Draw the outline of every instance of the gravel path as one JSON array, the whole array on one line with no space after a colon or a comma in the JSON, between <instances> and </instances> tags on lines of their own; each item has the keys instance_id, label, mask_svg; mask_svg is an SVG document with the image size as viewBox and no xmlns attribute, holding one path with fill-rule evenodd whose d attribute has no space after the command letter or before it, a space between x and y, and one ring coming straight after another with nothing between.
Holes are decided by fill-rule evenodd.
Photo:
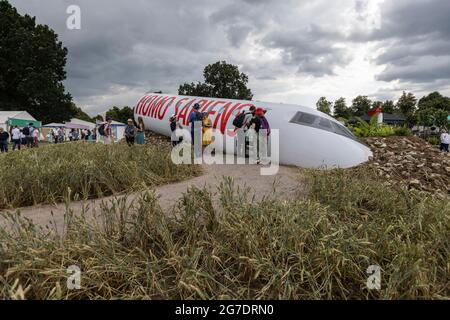
<instances>
[{"instance_id":1,"label":"gravel path","mask_svg":"<svg viewBox=\"0 0 450 320\"><path fill-rule=\"evenodd\" d=\"M279 174L272 176L262 176L260 173L260 166L252 165L204 165L204 175L195 178L174 184L160 186L155 189L156 193L159 197L159 203L165 212L172 212L178 201L190 186L195 186L200 188L207 187L212 193L216 201L217 199L217 187L223 179L223 177L233 177L236 187L245 188L249 188L250 194L254 196L255 201L259 201L266 196L273 196L283 199L291 199L301 196L303 189L303 185L301 174L298 168L280 166ZM55 225L59 231L63 226L66 209L65 203L56 205L41 205L13 210L9 212L20 212L21 215L31 220L36 224L44 227L50 224ZM115 197L114 196L101 199L75 202L71 203L69 207L75 214L80 213L84 205L88 205L88 210L85 214L89 217L93 217L100 208L102 204L111 202ZM128 202L134 199L140 194L132 194L128 196ZM2 224L1 217L0 219L0 225Z\"/></svg>"}]
</instances>

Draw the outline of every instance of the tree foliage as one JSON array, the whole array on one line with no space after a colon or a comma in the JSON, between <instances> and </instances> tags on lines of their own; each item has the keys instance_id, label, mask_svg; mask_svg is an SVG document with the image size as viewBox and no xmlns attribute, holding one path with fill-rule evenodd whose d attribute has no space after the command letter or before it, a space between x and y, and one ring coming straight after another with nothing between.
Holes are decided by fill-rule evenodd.
<instances>
[{"instance_id":1,"label":"tree foliage","mask_svg":"<svg viewBox=\"0 0 450 320\"><path fill-rule=\"evenodd\" d=\"M134 109L127 106L120 108L116 106L115 106L106 112L106 116L110 117L114 120L123 123L127 123L128 118L129 119L134 119Z\"/></svg>"},{"instance_id":2,"label":"tree foliage","mask_svg":"<svg viewBox=\"0 0 450 320\"><path fill-rule=\"evenodd\" d=\"M411 116L414 112L416 107L417 100L413 93L407 93L404 91L402 95L398 101L397 102L396 107L399 112L403 115L407 117Z\"/></svg>"},{"instance_id":3,"label":"tree foliage","mask_svg":"<svg viewBox=\"0 0 450 320\"><path fill-rule=\"evenodd\" d=\"M382 111L385 113L393 114L396 113L395 105L393 101L391 100L385 100L381 105Z\"/></svg>"},{"instance_id":4,"label":"tree foliage","mask_svg":"<svg viewBox=\"0 0 450 320\"><path fill-rule=\"evenodd\" d=\"M433 108L436 109L444 110L450 113L450 98L446 97L442 95L438 92L433 92L428 95L420 99L418 103L418 109L421 110Z\"/></svg>"},{"instance_id":5,"label":"tree foliage","mask_svg":"<svg viewBox=\"0 0 450 320\"><path fill-rule=\"evenodd\" d=\"M331 114L331 112L332 102L329 101L325 98L327 97L321 97L316 104L316 107L318 111L325 113L329 115Z\"/></svg>"},{"instance_id":6,"label":"tree foliage","mask_svg":"<svg viewBox=\"0 0 450 320\"><path fill-rule=\"evenodd\" d=\"M63 83L66 77L65 67L67 54L67 50L58 39L57 34L46 25L36 24L35 18L28 15L22 16L6 0L0 0L0 109L5 110L26 110L36 118L44 122L60 122L68 120L75 115L76 111L73 107L70 94L66 93Z\"/></svg>"},{"instance_id":7,"label":"tree foliage","mask_svg":"<svg viewBox=\"0 0 450 320\"><path fill-rule=\"evenodd\" d=\"M372 101L366 96L361 96L361 95L352 100L352 111L354 115L359 117L367 114L371 107L372 103Z\"/></svg>"},{"instance_id":8,"label":"tree foliage","mask_svg":"<svg viewBox=\"0 0 450 320\"><path fill-rule=\"evenodd\" d=\"M341 97L334 102L334 110L333 114L335 118L343 118L348 119L351 115L351 109L347 106L345 98Z\"/></svg>"},{"instance_id":9,"label":"tree foliage","mask_svg":"<svg viewBox=\"0 0 450 320\"><path fill-rule=\"evenodd\" d=\"M179 95L198 96L234 99L251 100L253 97L252 91L247 87L248 81L248 77L245 73L240 72L238 66L226 63L225 61L220 61L206 66L203 74L205 79L204 83L185 83L179 87Z\"/></svg>"}]
</instances>

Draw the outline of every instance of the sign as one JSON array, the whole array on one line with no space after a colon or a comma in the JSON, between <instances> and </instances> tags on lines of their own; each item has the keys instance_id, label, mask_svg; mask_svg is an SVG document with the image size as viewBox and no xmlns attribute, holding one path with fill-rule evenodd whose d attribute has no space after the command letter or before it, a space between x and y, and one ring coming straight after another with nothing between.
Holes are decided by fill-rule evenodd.
<instances>
[{"instance_id":1,"label":"sign","mask_svg":"<svg viewBox=\"0 0 450 320\"><path fill-rule=\"evenodd\" d=\"M31 120L26 120L10 118L7 123L11 126L16 126L16 125L20 127L27 127L31 122L35 128L40 128L42 127L42 123L41 121Z\"/></svg>"}]
</instances>

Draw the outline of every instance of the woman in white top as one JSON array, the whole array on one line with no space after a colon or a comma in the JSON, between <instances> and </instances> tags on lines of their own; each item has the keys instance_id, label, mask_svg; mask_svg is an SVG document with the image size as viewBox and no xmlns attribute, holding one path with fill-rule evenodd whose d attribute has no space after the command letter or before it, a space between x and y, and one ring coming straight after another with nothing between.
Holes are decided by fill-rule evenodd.
<instances>
[{"instance_id":1,"label":"woman in white top","mask_svg":"<svg viewBox=\"0 0 450 320\"><path fill-rule=\"evenodd\" d=\"M17 125L15 126L11 133L12 134L13 150L14 152L16 149L19 150L21 149L21 132Z\"/></svg>"},{"instance_id":2,"label":"woman in white top","mask_svg":"<svg viewBox=\"0 0 450 320\"><path fill-rule=\"evenodd\" d=\"M440 150L444 152L449 153L450 137L449 133L445 130L443 130L440 138L441 142Z\"/></svg>"},{"instance_id":3,"label":"woman in white top","mask_svg":"<svg viewBox=\"0 0 450 320\"><path fill-rule=\"evenodd\" d=\"M33 131L33 136L34 146L35 148L39 146L40 134L40 133L39 129L35 128Z\"/></svg>"}]
</instances>

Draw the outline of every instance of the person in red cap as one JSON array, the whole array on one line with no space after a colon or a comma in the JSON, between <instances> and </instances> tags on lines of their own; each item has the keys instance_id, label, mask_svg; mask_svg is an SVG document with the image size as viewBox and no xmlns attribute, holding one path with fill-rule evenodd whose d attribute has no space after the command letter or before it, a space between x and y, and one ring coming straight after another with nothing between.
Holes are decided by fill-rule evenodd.
<instances>
[{"instance_id":1,"label":"person in red cap","mask_svg":"<svg viewBox=\"0 0 450 320\"><path fill-rule=\"evenodd\" d=\"M261 158L261 156L264 157L266 156L267 150L266 152L267 141L261 141L259 135L259 131L262 130L268 130L267 132L270 132L270 127L268 127L268 123L266 118L265 120L265 110L261 108L257 108L255 112L255 116L251 119L249 126L252 129L256 132L257 142L257 162L259 165Z\"/></svg>"}]
</instances>

